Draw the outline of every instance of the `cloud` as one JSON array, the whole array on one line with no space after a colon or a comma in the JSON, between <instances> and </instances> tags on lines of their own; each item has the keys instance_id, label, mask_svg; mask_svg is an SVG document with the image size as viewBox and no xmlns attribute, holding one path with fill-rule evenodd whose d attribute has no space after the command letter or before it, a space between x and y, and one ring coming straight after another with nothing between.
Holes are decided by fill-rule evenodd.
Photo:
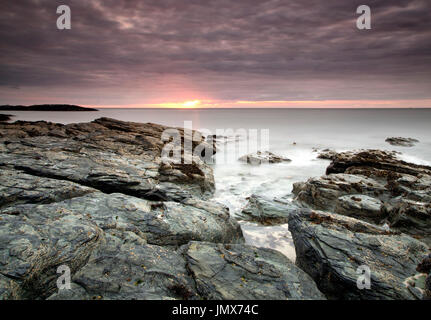
<instances>
[{"instance_id":1,"label":"cloud","mask_svg":"<svg viewBox=\"0 0 431 320\"><path fill-rule=\"evenodd\" d=\"M368 0L372 13L372 30L362 31L356 29L356 8L363 2L340 0L329 1L307 0L286 1L280 0L100 0L88 1L68 0L60 3L70 5L72 12L72 30L56 30L56 2L46 0L16 1L1 2L0 39L3 47L0 53L0 93L6 103L16 101L16 87L21 88L21 98L43 97L84 104L129 104L145 102L151 103L175 99L180 101L200 99L263 101L284 100L431 99L431 20L429 14L431 7L428 0Z\"/></svg>"}]
</instances>

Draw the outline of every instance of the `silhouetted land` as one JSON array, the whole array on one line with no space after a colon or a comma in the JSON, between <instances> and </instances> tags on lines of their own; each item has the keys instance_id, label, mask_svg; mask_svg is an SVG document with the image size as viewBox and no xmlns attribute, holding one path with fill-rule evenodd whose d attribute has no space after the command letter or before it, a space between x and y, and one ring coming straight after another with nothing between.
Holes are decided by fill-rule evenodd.
<instances>
[{"instance_id":1,"label":"silhouetted land","mask_svg":"<svg viewBox=\"0 0 431 320\"><path fill-rule=\"evenodd\" d=\"M37 105L25 106L19 105L15 106L7 105L0 106L0 111L99 111L96 109L83 107L75 105L61 104L45 104L43 105Z\"/></svg>"},{"instance_id":2,"label":"silhouetted land","mask_svg":"<svg viewBox=\"0 0 431 320\"><path fill-rule=\"evenodd\" d=\"M0 114L0 122L5 122L11 120L12 115L2 114Z\"/></svg>"}]
</instances>

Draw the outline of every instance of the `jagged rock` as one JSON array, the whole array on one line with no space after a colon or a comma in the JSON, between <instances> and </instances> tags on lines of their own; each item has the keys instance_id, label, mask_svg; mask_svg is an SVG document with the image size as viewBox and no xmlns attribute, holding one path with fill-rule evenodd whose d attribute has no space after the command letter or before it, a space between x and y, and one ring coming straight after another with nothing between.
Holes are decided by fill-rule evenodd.
<instances>
[{"instance_id":1,"label":"jagged rock","mask_svg":"<svg viewBox=\"0 0 431 320\"><path fill-rule=\"evenodd\" d=\"M283 223L287 223L288 216L291 211L297 208L297 206L290 202L281 202L274 199L268 199L264 197L252 194L248 199L248 202L241 212L238 216L241 220L252 221L257 222L264 225L274 225Z\"/></svg>"},{"instance_id":2,"label":"jagged rock","mask_svg":"<svg viewBox=\"0 0 431 320\"><path fill-rule=\"evenodd\" d=\"M252 300L265 299L279 300L292 299L325 299L325 298L308 275L297 267L278 251L243 245L228 245L197 242L192 242L184 247L184 254L187 263L187 267L195 280L198 293L203 299L230 299L235 300L248 299Z\"/></svg>"},{"instance_id":3,"label":"jagged rock","mask_svg":"<svg viewBox=\"0 0 431 320\"><path fill-rule=\"evenodd\" d=\"M83 186L69 181L43 178L27 174L17 170L0 170L0 209L9 206L28 203L50 203L81 196L98 191L95 189Z\"/></svg>"},{"instance_id":4,"label":"jagged rock","mask_svg":"<svg viewBox=\"0 0 431 320\"><path fill-rule=\"evenodd\" d=\"M406 235L392 232L380 227L345 216L334 214L303 209L290 215L288 223L294 240L297 258L296 263L315 280L320 290L330 298L349 299L416 299L415 295L411 293L404 282L407 278L416 274L416 266L430 250L425 244ZM357 285L358 276L357 271L359 266L366 266L370 268L371 274L371 289L359 289Z\"/></svg>"},{"instance_id":5,"label":"jagged rock","mask_svg":"<svg viewBox=\"0 0 431 320\"><path fill-rule=\"evenodd\" d=\"M396 159L396 153L373 150L364 150L356 152L346 152L337 154L327 170L332 173L322 177L312 178L307 181L294 184L293 192L296 196L295 200L313 209L324 210L354 217L379 224L387 222L392 229L401 231L431 245L431 209L429 204L431 200L431 167L412 164Z\"/></svg>"},{"instance_id":6,"label":"jagged rock","mask_svg":"<svg viewBox=\"0 0 431 320\"><path fill-rule=\"evenodd\" d=\"M310 178L307 182L294 183L292 192L296 196L295 200L307 205L312 208L322 210L335 211L338 202L338 210L342 211L342 206L339 202L346 202L341 197L346 196L363 195L381 200L389 200L391 196L391 192L386 189L385 185L375 180L362 175L344 174L332 174L326 176Z\"/></svg>"},{"instance_id":7,"label":"jagged rock","mask_svg":"<svg viewBox=\"0 0 431 320\"><path fill-rule=\"evenodd\" d=\"M322 159L329 160L333 160L333 159L338 153L336 151L329 149L324 149L319 152L317 158Z\"/></svg>"},{"instance_id":8,"label":"jagged rock","mask_svg":"<svg viewBox=\"0 0 431 320\"><path fill-rule=\"evenodd\" d=\"M428 256L423 259L419 265L418 265L416 270L419 272L427 274L427 275L424 286L424 291L423 298L426 300L431 300L431 254L428 255Z\"/></svg>"},{"instance_id":9,"label":"jagged rock","mask_svg":"<svg viewBox=\"0 0 431 320\"><path fill-rule=\"evenodd\" d=\"M259 165L265 163L273 163L290 162L291 160L287 158L280 156L274 154L274 153L267 151L262 152L260 151L255 152L257 153L245 155L241 157L238 159L239 161L254 165Z\"/></svg>"},{"instance_id":10,"label":"jagged rock","mask_svg":"<svg viewBox=\"0 0 431 320\"><path fill-rule=\"evenodd\" d=\"M392 228L408 234L426 243L431 247L431 203L419 202L412 200L405 199L402 197L398 197L385 204L384 210L387 214L390 227Z\"/></svg>"},{"instance_id":11,"label":"jagged rock","mask_svg":"<svg viewBox=\"0 0 431 320\"><path fill-rule=\"evenodd\" d=\"M87 218L94 222L103 230L118 229L130 231L147 240L148 243L160 245L181 245L193 240L208 241L226 243L243 242L243 236L239 225L235 220L230 218L228 209L221 205L212 204L207 206L207 202L200 200L190 200L189 204L185 204L173 202L153 202L117 193L108 195L98 192L80 197L76 197L59 202L48 204L28 204L18 205L2 210L0 214L10 214L28 217L30 226L36 218L42 223L44 219L52 219L60 212L65 212L71 215L85 214Z\"/></svg>"},{"instance_id":12,"label":"jagged rock","mask_svg":"<svg viewBox=\"0 0 431 320\"><path fill-rule=\"evenodd\" d=\"M41 121L35 122L18 121L14 123L0 123L0 166L18 170L31 175L65 180L101 190L106 193L118 192L152 200L168 200L181 201L192 196L201 197L208 197L214 192L214 181L212 169L198 157L191 159L189 154L183 155L185 161L190 159L190 163L174 163L162 160L162 150L169 141L162 141L162 135L168 127L149 123L145 124L126 122L105 118L101 118L89 123L63 125ZM201 153L214 152L201 136L191 143L194 149L199 148ZM184 129L178 129L182 140L184 140Z\"/></svg>"},{"instance_id":13,"label":"jagged rock","mask_svg":"<svg viewBox=\"0 0 431 320\"><path fill-rule=\"evenodd\" d=\"M392 138L387 138L385 141L392 145L397 146L409 147L413 147L415 144L419 142L419 140L411 138L395 137L390 137Z\"/></svg>"},{"instance_id":14,"label":"jagged rock","mask_svg":"<svg viewBox=\"0 0 431 320\"><path fill-rule=\"evenodd\" d=\"M172 249L138 242L125 241L116 236L107 233L100 247L94 251L87 264L72 277L73 285L71 290L60 290L48 299L53 300L63 300L67 299L82 300L91 299L118 300L193 299L197 296L192 277L188 274L183 256Z\"/></svg>"},{"instance_id":15,"label":"jagged rock","mask_svg":"<svg viewBox=\"0 0 431 320\"><path fill-rule=\"evenodd\" d=\"M98 244L102 230L81 215L70 215L64 212L58 212L50 217L42 218L38 217L34 219L22 215L0 214L0 274L3 275L0 285L4 289L6 279L10 280L7 291L1 294L10 299L41 299L46 298L56 290L57 267L61 265L67 265L73 273L80 269L86 262L92 251Z\"/></svg>"},{"instance_id":16,"label":"jagged rock","mask_svg":"<svg viewBox=\"0 0 431 320\"><path fill-rule=\"evenodd\" d=\"M337 173L345 173L350 168L357 168L385 170L382 173L403 174L408 174L413 176L417 176L421 174L431 175L431 167L423 165L417 165L400 160L396 158L397 153L393 152L377 150L359 150L361 151L346 152L338 153L333 159L333 160L326 170L326 174Z\"/></svg>"}]
</instances>

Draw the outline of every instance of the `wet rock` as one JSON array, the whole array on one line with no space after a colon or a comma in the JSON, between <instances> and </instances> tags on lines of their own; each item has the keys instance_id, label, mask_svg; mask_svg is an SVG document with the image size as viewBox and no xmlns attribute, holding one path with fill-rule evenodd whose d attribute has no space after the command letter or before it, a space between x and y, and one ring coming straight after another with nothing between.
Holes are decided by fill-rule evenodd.
<instances>
[{"instance_id":1,"label":"wet rock","mask_svg":"<svg viewBox=\"0 0 431 320\"><path fill-rule=\"evenodd\" d=\"M329 160L333 160L333 159L338 153L336 151L329 149L325 149L320 151L319 150L317 158L322 159ZM317 150L316 151L317 153Z\"/></svg>"},{"instance_id":2,"label":"wet rock","mask_svg":"<svg viewBox=\"0 0 431 320\"><path fill-rule=\"evenodd\" d=\"M239 161L249 163L247 164L258 165L268 163L273 163L290 162L291 160L287 158L280 156L274 154L274 153L268 151L260 152L262 151L257 151L257 152L253 154L245 155L239 158Z\"/></svg>"},{"instance_id":3,"label":"wet rock","mask_svg":"<svg viewBox=\"0 0 431 320\"><path fill-rule=\"evenodd\" d=\"M81 215L71 215L60 212L48 219L33 218L26 216L16 215L11 212L11 214L0 214L0 273L3 277L0 281L0 293L10 299L44 299L51 295L56 289L57 267L61 265L67 265L73 273L80 269L85 264L93 249L98 245L102 231L93 223L87 220ZM7 291L5 293L5 282Z\"/></svg>"},{"instance_id":4,"label":"wet rock","mask_svg":"<svg viewBox=\"0 0 431 320\"><path fill-rule=\"evenodd\" d=\"M325 176L312 178L305 182L295 183L293 190L296 201L313 209L324 210L354 217L378 224L387 222L392 229L401 231L431 245L431 213L429 204L431 200L431 167L417 165L405 162L396 158L396 153L373 150L362 151L338 153L328 168L329 174Z\"/></svg>"},{"instance_id":5,"label":"wet rock","mask_svg":"<svg viewBox=\"0 0 431 320\"><path fill-rule=\"evenodd\" d=\"M388 216L389 225L392 228L408 234L426 243L431 247L431 204L428 202L419 202L401 197L398 197L385 204L384 209Z\"/></svg>"},{"instance_id":6,"label":"wet rock","mask_svg":"<svg viewBox=\"0 0 431 320\"><path fill-rule=\"evenodd\" d=\"M290 202L281 202L276 199L270 199L260 196L252 194L248 199L248 202L241 212L238 217L242 220L257 222L264 225L273 225L285 223L287 222L288 216L291 211L296 209L298 207L296 205Z\"/></svg>"},{"instance_id":7,"label":"wet rock","mask_svg":"<svg viewBox=\"0 0 431 320\"><path fill-rule=\"evenodd\" d=\"M212 170L203 160L196 156L192 160L188 154L183 155L183 160L190 160L190 163L174 163L162 160L162 150L171 141L162 141L162 134L171 128L149 123L145 124L126 122L105 118L101 118L89 123L63 125L41 121L35 122L18 121L14 123L0 123L0 166L21 171L31 175L70 181L108 193L118 192L151 200L180 201L192 197L208 197L214 192L214 180ZM211 148L201 137L191 143L194 149L206 147ZM183 142L185 138L183 129L177 129ZM180 152L184 153L183 147Z\"/></svg>"},{"instance_id":8,"label":"wet rock","mask_svg":"<svg viewBox=\"0 0 431 320\"><path fill-rule=\"evenodd\" d=\"M4 169L0 171L0 209L9 206L27 203L47 203L58 202L63 200L81 196L98 191L92 188L86 187L69 181L44 178L27 174L17 170L6 170Z\"/></svg>"},{"instance_id":9,"label":"wet rock","mask_svg":"<svg viewBox=\"0 0 431 320\"><path fill-rule=\"evenodd\" d=\"M343 211L342 203L345 203L347 198L339 198L345 196L353 196L362 195L381 200L389 200L391 196L391 192L386 189L385 185L375 180L362 175L346 174L332 174L326 176L310 178L307 182L294 183L292 192L296 196L295 200L312 208L322 210L335 211L338 204L338 210Z\"/></svg>"},{"instance_id":10,"label":"wet rock","mask_svg":"<svg viewBox=\"0 0 431 320\"><path fill-rule=\"evenodd\" d=\"M429 249L425 244L406 235L393 232L359 220L340 215L304 209L290 215L288 223L294 240L297 258L296 262L298 266L309 274L316 282L320 290L330 298L347 299L417 299L416 295L411 293L404 282L407 278L416 275L416 265L428 254ZM357 271L360 266L367 266L371 272L371 289L359 289L357 285L358 275Z\"/></svg>"},{"instance_id":11,"label":"wet rock","mask_svg":"<svg viewBox=\"0 0 431 320\"><path fill-rule=\"evenodd\" d=\"M395 137L390 137L392 138L387 138L385 141L390 144L396 146L409 147L413 147L417 142L418 144L419 140L411 138Z\"/></svg>"},{"instance_id":12,"label":"wet rock","mask_svg":"<svg viewBox=\"0 0 431 320\"><path fill-rule=\"evenodd\" d=\"M416 270L419 272L427 274L427 276L425 280L423 298L426 300L431 300L431 254L428 255L428 256L423 259L419 265L418 265Z\"/></svg>"},{"instance_id":13,"label":"wet rock","mask_svg":"<svg viewBox=\"0 0 431 320\"><path fill-rule=\"evenodd\" d=\"M235 220L230 218L228 209L222 205L210 204L201 200L190 200L189 205L175 202L153 202L117 193L108 195L99 192L50 204L29 204L17 205L0 211L1 214L17 215L30 218L30 223L37 218L42 224L45 219L54 219L59 211L72 215L83 214L103 230L119 229L131 232L152 244L163 245L182 245L191 240L209 241L225 243L242 242L243 238L239 224Z\"/></svg>"},{"instance_id":14,"label":"wet rock","mask_svg":"<svg viewBox=\"0 0 431 320\"><path fill-rule=\"evenodd\" d=\"M195 280L198 293L203 299L230 299L235 300L248 299L252 300L265 299L279 300L292 299L325 299L310 277L298 268L283 255L277 251L244 245L228 245L197 242L192 242L184 247L184 253L187 263L187 267Z\"/></svg>"},{"instance_id":15,"label":"wet rock","mask_svg":"<svg viewBox=\"0 0 431 320\"><path fill-rule=\"evenodd\" d=\"M326 174L337 173L346 173L347 169L358 168L362 168L364 171L368 169L372 171L376 169L381 171L381 173L404 174L408 174L413 176L417 176L421 174L431 175L431 167L423 165L417 165L403 161L397 158L397 153L393 152L377 150L361 150L359 151L355 151L338 153L333 159L333 160L326 170Z\"/></svg>"},{"instance_id":16,"label":"wet rock","mask_svg":"<svg viewBox=\"0 0 431 320\"><path fill-rule=\"evenodd\" d=\"M348 216L356 217L360 219L372 222L380 223L385 217L382 211L382 202L378 199L365 195L357 194L359 195L348 195L339 197L336 201L336 205L334 211L336 213Z\"/></svg>"},{"instance_id":17,"label":"wet rock","mask_svg":"<svg viewBox=\"0 0 431 320\"><path fill-rule=\"evenodd\" d=\"M189 299L197 298L193 280L187 273L185 259L173 249L136 242L124 241L120 237L106 234L100 247L94 251L87 264L72 277L73 285L71 290L60 290L48 299L55 300L63 300L67 299L82 300L90 299L95 300L118 300Z\"/></svg>"}]
</instances>

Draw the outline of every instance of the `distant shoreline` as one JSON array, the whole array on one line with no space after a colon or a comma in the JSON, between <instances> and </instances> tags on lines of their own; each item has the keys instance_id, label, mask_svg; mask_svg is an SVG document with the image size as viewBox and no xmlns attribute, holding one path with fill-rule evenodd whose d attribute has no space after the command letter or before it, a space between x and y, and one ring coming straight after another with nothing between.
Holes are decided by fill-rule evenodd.
<instances>
[{"instance_id":1,"label":"distant shoreline","mask_svg":"<svg viewBox=\"0 0 431 320\"><path fill-rule=\"evenodd\" d=\"M77 105L59 104L44 104L42 105L33 105L27 106L17 105L13 106L9 105L4 105L0 106L0 111L55 111L98 111L97 109L78 106Z\"/></svg>"}]
</instances>

